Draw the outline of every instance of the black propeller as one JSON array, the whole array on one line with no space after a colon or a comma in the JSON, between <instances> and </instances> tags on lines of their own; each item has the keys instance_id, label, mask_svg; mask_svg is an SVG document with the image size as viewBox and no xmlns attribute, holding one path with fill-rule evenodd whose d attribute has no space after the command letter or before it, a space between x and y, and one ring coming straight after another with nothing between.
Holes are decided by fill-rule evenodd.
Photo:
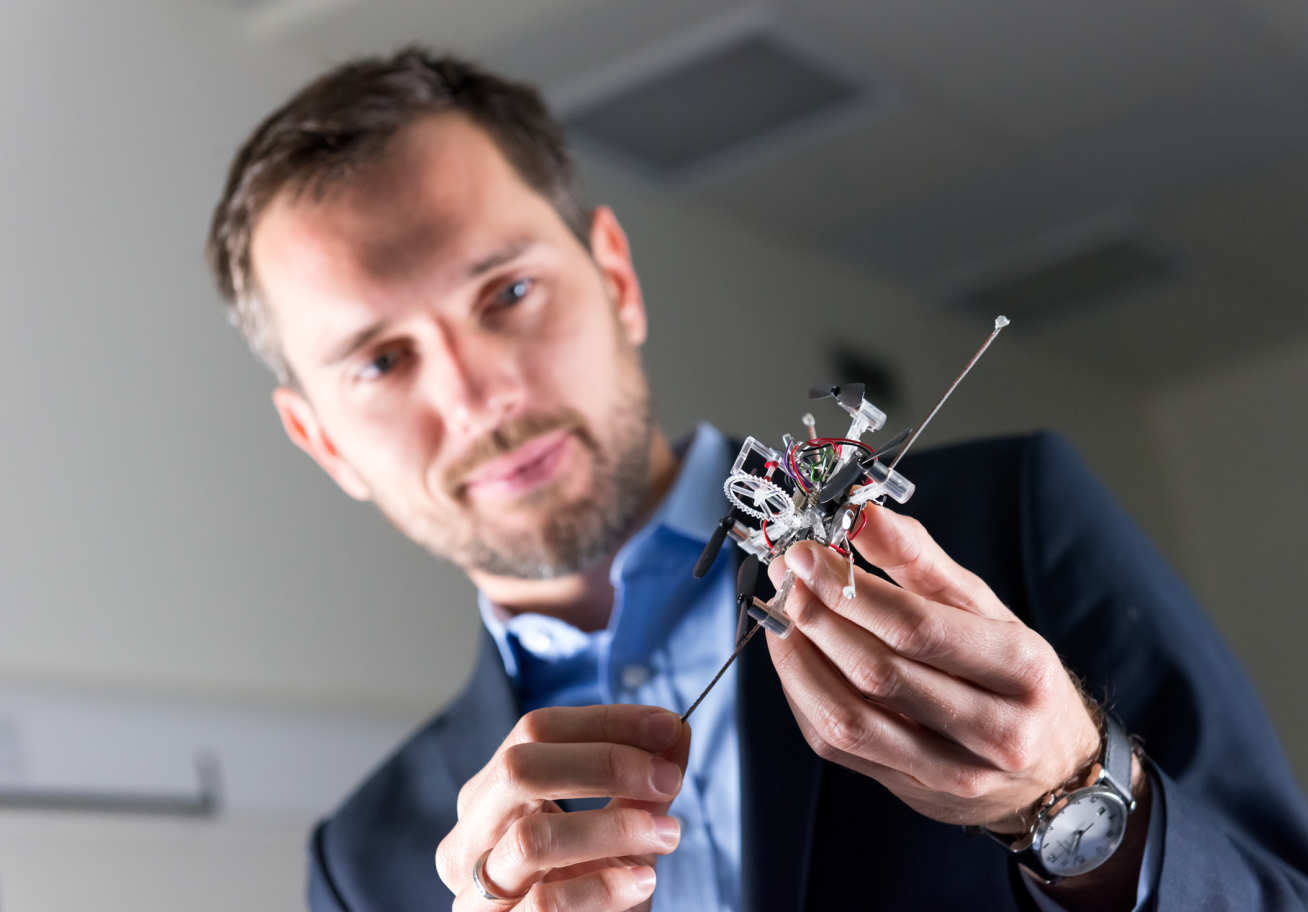
<instances>
[{"instance_id":1,"label":"black propeller","mask_svg":"<svg viewBox=\"0 0 1308 912\"><path fill-rule=\"evenodd\" d=\"M761 566L761 562L756 555L750 554L741 562L737 576L737 603L752 602L756 592Z\"/></svg>"},{"instance_id":2,"label":"black propeller","mask_svg":"<svg viewBox=\"0 0 1308 912\"><path fill-rule=\"evenodd\" d=\"M733 515L729 512L721 521L713 533L701 554L693 570L694 578L702 578L707 575L716 559L728 532L734 523Z\"/></svg>"},{"instance_id":3,"label":"black propeller","mask_svg":"<svg viewBox=\"0 0 1308 912\"><path fill-rule=\"evenodd\" d=\"M809 393L809 399L835 398L840 404L848 409L857 410L860 406L863 398L865 387L864 383L848 383L839 385L812 387Z\"/></svg>"},{"instance_id":4,"label":"black propeller","mask_svg":"<svg viewBox=\"0 0 1308 912\"><path fill-rule=\"evenodd\" d=\"M842 497L847 489L864 477L866 471L860 459L852 459L841 468L822 488L819 493L819 503L826 504Z\"/></svg>"}]
</instances>

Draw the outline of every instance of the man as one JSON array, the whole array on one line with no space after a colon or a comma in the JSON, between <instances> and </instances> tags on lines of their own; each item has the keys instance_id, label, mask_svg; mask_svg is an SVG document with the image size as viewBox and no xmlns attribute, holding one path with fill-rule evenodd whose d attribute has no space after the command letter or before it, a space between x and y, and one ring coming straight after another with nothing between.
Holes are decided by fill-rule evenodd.
<instances>
[{"instance_id":1,"label":"man","mask_svg":"<svg viewBox=\"0 0 1308 912\"><path fill-rule=\"evenodd\" d=\"M238 153L211 228L209 255L234 319L280 380L272 399L289 436L352 497L373 502L405 535L461 567L479 588L487 635L470 688L380 767L311 838L309 900L314 909L653 909L1038 908L1287 908L1308 901L1308 812L1251 688L1187 595L1070 453L1050 436L989 441L911 457L915 519L875 508L853 544L885 577L860 571L855 598L842 595L846 566L828 550L800 544L770 569L800 577L788 604L797 632L752 645L695 716L695 737L674 715L707 680L732 644L734 555L721 556L703 582L689 572L724 507L720 486L734 447L707 425L675 448L652 422L638 350L646 335L646 310L622 228L607 207L588 211L577 200L560 131L532 90L413 48L389 58L357 61L326 74L270 116ZM988 830L1005 844L1042 847L1014 855L962 826ZM1084 695L1109 693L1121 726Z\"/></svg>"}]
</instances>

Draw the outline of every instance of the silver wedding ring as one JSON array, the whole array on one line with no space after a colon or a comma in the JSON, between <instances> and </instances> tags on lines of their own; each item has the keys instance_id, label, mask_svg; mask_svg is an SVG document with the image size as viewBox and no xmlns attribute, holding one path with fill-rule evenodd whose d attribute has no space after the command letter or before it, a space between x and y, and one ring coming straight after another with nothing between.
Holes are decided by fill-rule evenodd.
<instances>
[{"instance_id":1,"label":"silver wedding ring","mask_svg":"<svg viewBox=\"0 0 1308 912\"><path fill-rule=\"evenodd\" d=\"M485 865L491 850L487 850L479 858L474 866L472 877L474 886L480 896L488 901L509 907L519 902L524 896L512 897L507 897L494 893L486 884Z\"/></svg>"}]
</instances>

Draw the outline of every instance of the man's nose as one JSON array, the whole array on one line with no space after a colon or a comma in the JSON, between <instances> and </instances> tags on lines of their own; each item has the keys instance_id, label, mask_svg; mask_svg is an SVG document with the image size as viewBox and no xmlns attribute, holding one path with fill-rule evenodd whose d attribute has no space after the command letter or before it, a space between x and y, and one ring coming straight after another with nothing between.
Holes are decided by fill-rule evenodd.
<instances>
[{"instance_id":1,"label":"man's nose","mask_svg":"<svg viewBox=\"0 0 1308 912\"><path fill-rule=\"evenodd\" d=\"M475 438L494 430L521 408L525 395L517 359L509 344L491 334L482 332L459 332L443 327L438 333L437 369L428 372L432 386L432 400L438 404L450 429L458 435Z\"/></svg>"}]
</instances>

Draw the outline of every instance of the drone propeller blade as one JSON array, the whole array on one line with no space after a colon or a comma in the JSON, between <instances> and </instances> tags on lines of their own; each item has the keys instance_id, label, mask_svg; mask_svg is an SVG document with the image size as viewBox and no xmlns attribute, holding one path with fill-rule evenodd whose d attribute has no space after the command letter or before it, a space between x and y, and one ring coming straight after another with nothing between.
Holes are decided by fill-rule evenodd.
<instances>
[{"instance_id":1,"label":"drone propeller blade","mask_svg":"<svg viewBox=\"0 0 1308 912\"><path fill-rule=\"evenodd\" d=\"M857 411L861 405L863 398L865 387L864 383L850 383L839 386L835 394L838 402L848 410Z\"/></svg>"},{"instance_id":2,"label":"drone propeller blade","mask_svg":"<svg viewBox=\"0 0 1308 912\"><path fill-rule=\"evenodd\" d=\"M883 445L876 450L876 457L885 457L889 456L898 450L907 440L913 432L914 427L909 427L904 429ZM871 462L866 456L863 460L870 469Z\"/></svg>"},{"instance_id":3,"label":"drone propeller blade","mask_svg":"<svg viewBox=\"0 0 1308 912\"><path fill-rule=\"evenodd\" d=\"M693 572L694 578L702 578L708 574L720 551L727 534L734 522L732 514L728 513L720 522L714 531L696 563Z\"/></svg>"},{"instance_id":4,"label":"drone propeller blade","mask_svg":"<svg viewBox=\"0 0 1308 912\"><path fill-rule=\"evenodd\" d=\"M756 593L761 564L757 556L752 554L742 561L737 576L737 600L751 600Z\"/></svg>"},{"instance_id":5,"label":"drone propeller blade","mask_svg":"<svg viewBox=\"0 0 1308 912\"><path fill-rule=\"evenodd\" d=\"M823 487L819 493L819 503L827 504L843 496L846 490L864 476L865 471L859 460L851 460L838 471Z\"/></svg>"},{"instance_id":6,"label":"drone propeller blade","mask_svg":"<svg viewBox=\"0 0 1308 912\"><path fill-rule=\"evenodd\" d=\"M857 410L861 405L866 385L862 383L846 383L838 385L818 386L810 388L809 398L814 400L833 397L844 407L849 410Z\"/></svg>"}]
</instances>

